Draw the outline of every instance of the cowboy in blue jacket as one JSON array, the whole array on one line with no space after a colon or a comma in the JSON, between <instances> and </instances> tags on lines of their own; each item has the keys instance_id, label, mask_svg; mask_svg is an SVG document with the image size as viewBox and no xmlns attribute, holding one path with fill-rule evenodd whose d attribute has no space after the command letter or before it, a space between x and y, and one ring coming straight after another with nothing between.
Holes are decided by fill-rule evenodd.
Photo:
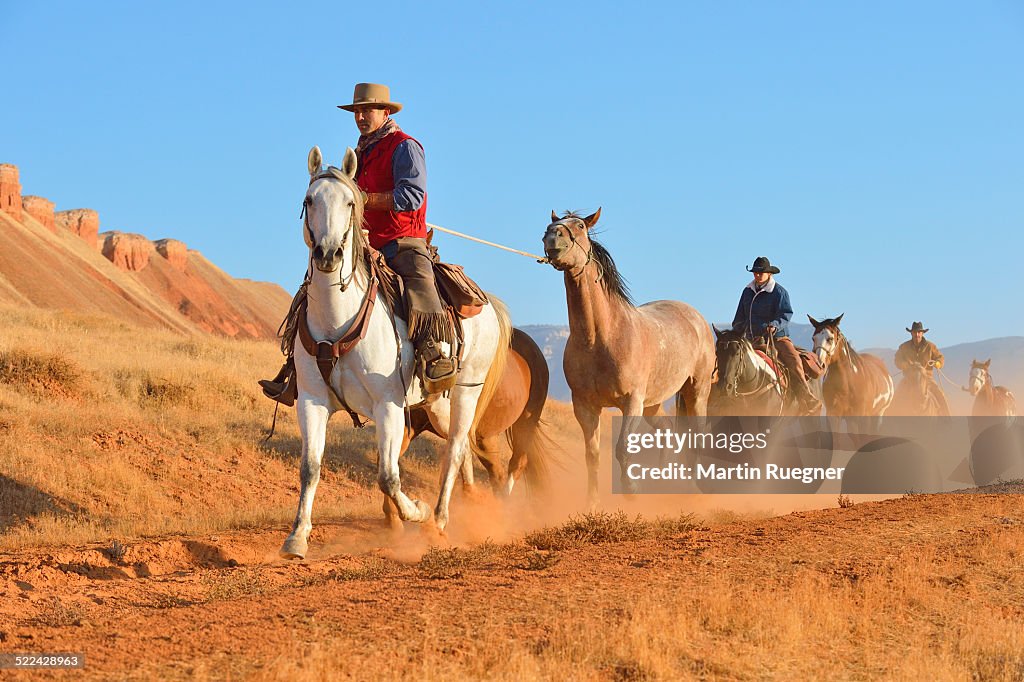
<instances>
[{"instance_id":1,"label":"cowboy in blue jacket","mask_svg":"<svg viewBox=\"0 0 1024 682\"><path fill-rule=\"evenodd\" d=\"M773 277L780 269L772 265L767 257L760 256L747 271L753 273L753 280L743 290L732 325L733 331L741 332L752 342L772 335L779 359L788 370L790 387L800 401L801 407L808 415L820 412L820 402L809 389L799 353L789 337L788 324L792 317L793 311L788 293Z\"/></svg>"}]
</instances>

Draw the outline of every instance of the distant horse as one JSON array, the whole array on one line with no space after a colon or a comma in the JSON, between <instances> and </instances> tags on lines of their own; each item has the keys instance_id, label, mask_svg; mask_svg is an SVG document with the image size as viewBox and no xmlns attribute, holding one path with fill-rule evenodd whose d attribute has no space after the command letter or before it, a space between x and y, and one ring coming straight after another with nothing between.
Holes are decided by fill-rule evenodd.
<instances>
[{"instance_id":1,"label":"distant horse","mask_svg":"<svg viewBox=\"0 0 1024 682\"><path fill-rule=\"evenodd\" d=\"M933 388L926 368L917 362L910 362L903 371L903 375L899 383L896 387L893 403L888 411L889 415L906 416L937 416L946 414L933 392Z\"/></svg>"},{"instance_id":2,"label":"distant horse","mask_svg":"<svg viewBox=\"0 0 1024 682\"><path fill-rule=\"evenodd\" d=\"M995 386L990 373L991 358L984 362L972 361L968 386L964 389L976 397L972 409L972 416L977 417L987 416L1002 417L1012 417L1016 416L1015 396L1004 386Z\"/></svg>"},{"instance_id":3,"label":"distant horse","mask_svg":"<svg viewBox=\"0 0 1024 682\"><path fill-rule=\"evenodd\" d=\"M636 425L632 418L657 414L662 403L675 394L677 415L706 416L715 358L711 327L693 307L677 301L657 301L636 307L608 251L589 235L600 216L600 210L585 218L569 212L560 219L553 211L543 239L547 261L563 273L568 305L570 334L564 351L563 368L571 392L574 412L584 434L588 472L588 498L591 508L598 502L599 438L600 418L603 407L617 407L624 416L623 435ZM621 442L616 449L623 488L628 492L636 488L627 476L628 456Z\"/></svg>"},{"instance_id":4,"label":"distant horse","mask_svg":"<svg viewBox=\"0 0 1024 682\"><path fill-rule=\"evenodd\" d=\"M813 338L814 352L825 372L821 388L827 415L845 417L882 417L892 402L894 394L893 380L881 359L869 354L856 353L840 329L842 314L836 318L826 319L820 322L807 315L814 328Z\"/></svg>"},{"instance_id":5,"label":"distant horse","mask_svg":"<svg viewBox=\"0 0 1024 682\"><path fill-rule=\"evenodd\" d=\"M362 230L363 199L354 179L357 161L354 151L347 148L341 168L322 168L321 150L314 146L308 157L309 186L304 198L303 237L309 249L311 267L307 307L299 323L300 335L313 340L315 356L303 344L296 344L297 414L302 440L300 503L293 528L279 552L287 558L303 557L307 552L313 500L318 482L328 419L335 411L346 409L375 421L378 444L378 485L395 505L401 520L420 522L430 520L431 510L423 501L409 498L402 490L398 460L405 433L405 405L425 401L430 424L448 440L442 463L441 487L433 515L440 530L448 524L450 496L477 427L477 414L490 400L503 373L512 331L507 315L493 305L484 306L480 314L465 320L459 379L448 395L425 396L414 376L413 350L404 321L395 319Z\"/></svg>"},{"instance_id":6,"label":"distant horse","mask_svg":"<svg viewBox=\"0 0 1024 682\"><path fill-rule=\"evenodd\" d=\"M504 372L493 397L478 420L474 438L470 442L471 449L486 469L494 494L508 497L516 483L525 477L533 492L544 491L548 482L546 451L553 443L543 428L541 414L548 395L549 371L543 352L526 332L513 328L510 349ZM402 449L403 454L410 442L424 431L439 435L431 423L427 411L422 408L413 408L410 413ZM390 498L384 497L384 511L389 523L396 528L402 523ZM473 460L467 457L463 464L463 485L468 488L474 485ZM502 458L502 441L511 449L511 457L507 462Z\"/></svg>"},{"instance_id":7,"label":"distant horse","mask_svg":"<svg viewBox=\"0 0 1024 682\"><path fill-rule=\"evenodd\" d=\"M781 377L776 369L764 356L757 352L744 334L730 330L720 330L715 327L716 343L716 369L717 381L712 387L709 402L709 413L718 416L782 416L785 405Z\"/></svg>"}]
</instances>

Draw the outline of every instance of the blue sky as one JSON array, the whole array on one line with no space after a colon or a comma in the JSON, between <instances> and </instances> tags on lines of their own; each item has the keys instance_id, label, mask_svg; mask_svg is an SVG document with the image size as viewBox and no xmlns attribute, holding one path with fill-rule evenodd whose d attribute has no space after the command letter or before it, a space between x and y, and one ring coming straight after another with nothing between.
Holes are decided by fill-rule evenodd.
<instances>
[{"instance_id":1,"label":"blue sky","mask_svg":"<svg viewBox=\"0 0 1024 682\"><path fill-rule=\"evenodd\" d=\"M358 136L350 115L337 109L358 81L386 82L405 107L396 120L425 145L429 172L429 221L537 253L551 210L604 208L600 235L641 302L661 298L686 300L713 321L730 320L753 257L767 254L779 267L800 321L846 313L843 326L856 347L893 345L907 338L903 328L920 318L940 345L1024 333L1017 292L1024 235L1024 4L1014 0L942 2L403 3L43 3L0 0L0 57L6 65L0 90L0 161L19 165L24 193L47 196L61 208L90 207L99 210L102 228L181 239L234 276L273 281L292 291L302 278L306 256L297 214L306 184L305 156L313 143L335 164ZM530 260L441 236L441 252L509 303L516 324L565 323L567 316L561 274Z\"/></svg>"}]
</instances>

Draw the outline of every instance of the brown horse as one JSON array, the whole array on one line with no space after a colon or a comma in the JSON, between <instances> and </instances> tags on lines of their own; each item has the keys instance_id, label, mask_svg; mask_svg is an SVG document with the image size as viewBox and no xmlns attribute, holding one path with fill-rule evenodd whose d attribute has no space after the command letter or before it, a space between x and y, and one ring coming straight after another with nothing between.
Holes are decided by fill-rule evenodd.
<instances>
[{"instance_id":1,"label":"brown horse","mask_svg":"<svg viewBox=\"0 0 1024 682\"><path fill-rule=\"evenodd\" d=\"M600 216L600 210L585 218L569 212L560 219L553 211L543 241L548 263L563 272L568 305L570 334L564 351L563 368L572 396L574 413L584 433L588 474L588 497L591 507L597 506L598 488L600 414L604 407L617 407L625 417L621 433L626 434L639 416L656 414L664 401L675 394L677 415L706 416L716 352L710 326L693 307L677 301L655 301L638 307L633 304L625 284L607 250L589 235ZM616 449L624 491L632 491L636 487L626 474L629 456L621 443Z\"/></svg>"},{"instance_id":2,"label":"brown horse","mask_svg":"<svg viewBox=\"0 0 1024 682\"><path fill-rule=\"evenodd\" d=\"M972 409L972 416L977 417L989 416L1000 417L1012 417L1016 416L1015 396L1004 386L995 386L990 373L991 358L983 362L972 360L968 387L963 388L976 398Z\"/></svg>"},{"instance_id":3,"label":"brown horse","mask_svg":"<svg viewBox=\"0 0 1024 682\"><path fill-rule=\"evenodd\" d=\"M525 479L532 492L542 492L546 486L548 474L544 451L552 442L543 429L541 414L547 398L549 383L549 370L542 351L528 334L518 329L513 329L510 350L503 375L494 395L476 426L476 439L470 441L471 448L486 469L493 491L502 497L510 494L516 482ZM410 411L401 451L404 455L412 440L424 432L436 433L425 410L418 408ZM385 495L383 509L388 522L395 528L402 526L397 511L390 499ZM466 458L462 470L464 487L469 488L474 485L473 460ZM506 463L503 457L503 441L511 450L511 457Z\"/></svg>"},{"instance_id":4,"label":"brown horse","mask_svg":"<svg viewBox=\"0 0 1024 682\"><path fill-rule=\"evenodd\" d=\"M892 405L887 414L901 416L949 416L944 401L940 402L933 392L940 389L932 386L932 382L925 367L918 363L912 362L903 371L903 376L896 388Z\"/></svg>"},{"instance_id":5,"label":"brown horse","mask_svg":"<svg viewBox=\"0 0 1024 682\"><path fill-rule=\"evenodd\" d=\"M807 315L814 328L814 351L821 365L826 368L822 388L823 401L828 415L844 417L881 417L892 402L894 394L893 380L881 359L872 355L856 353L840 329L842 314L836 318L826 319L820 322Z\"/></svg>"}]
</instances>

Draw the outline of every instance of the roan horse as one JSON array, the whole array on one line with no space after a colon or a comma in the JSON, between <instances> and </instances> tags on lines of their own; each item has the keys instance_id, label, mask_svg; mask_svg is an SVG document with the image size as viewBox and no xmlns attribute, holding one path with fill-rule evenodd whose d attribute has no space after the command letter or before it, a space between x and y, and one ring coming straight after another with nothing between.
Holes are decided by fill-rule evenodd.
<instances>
[{"instance_id":1,"label":"roan horse","mask_svg":"<svg viewBox=\"0 0 1024 682\"><path fill-rule=\"evenodd\" d=\"M716 369L717 381L712 387L709 402L709 413L716 416L782 416L785 404L780 376L774 367L762 356L756 352L751 342L742 334L729 329L723 330L713 327L716 338Z\"/></svg>"},{"instance_id":2,"label":"roan horse","mask_svg":"<svg viewBox=\"0 0 1024 682\"><path fill-rule=\"evenodd\" d=\"M492 398L479 418L470 447L487 471L493 492L500 496L508 496L516 483L525 478L533 493L543 491L548 481L548 468L544 450L554 443L544 430L541 414L548 395L549 371L543 352L528 334L513 328L510 349L503 374ZM410 442L423 432L437 433L424 408L410 410L402 452L406 450ZM384 497L384 513L391 526L397 529L402 523L395 506L389 497ZM463 462L463 485L468 489L474 485L473 460L468 456ZM503 457L502 442L506 442L512 454L506 463Z\"/></svg>"},{"instance_id":3,"label":"roan horse","mask_svg":"<svg viewBox=\"0 0 1024 682\"><path fill-rule=\"evenodd\" d=\"M599 218L600 210L585 218L567 212L561 219L553 212L543 240L547 262L563 273L568 305L570 334L564 351L563 370L572 394L573 410L584 434L588 472L588 501L592 508L598 503L599 433L602 407L617 407L625 417L621 433L627 434L637 418L656 414L664 401L675 394L677 415L706 416L715 358L711 327L693 307L679 301L655 301L638 307L633 304L623 280L607 250L589 235ZM635 483L627 477L628 455L621 443L616 449L624 491L635 491Z\"/></svg>"},{"instance_id":4,"label":"roan horse","mask_svg":"<svg viewBox=\"0 0 1024 682\"><path fill-rule=\"evenodd\" d=\"M431 509L419 499L411 499L402 491L398 461L405 434L405 406L424 400L422 389L413 378L413 351L404 322L394 317L379 286L362 229L363 201L354 179L357 161L354 151L347 149L341 167L323 170L320 148L314 147L308 155L309 186L304 199L305 217L303 235L310 252L311 268L306 316L309 335L330 353L334 344L336 363L325 384L316 359L298 343L295 352L298 394L297 417L302 439L300 500L293 528L279 552L287 558L301 558L307 553L313 500L319 477L328 419L335 411L346 408L375 422L378 445L378 485L394 504L401 520L423 522L431 518ZM491 304L465 322L459 380L448 396L431 396L426 405L430 423L447 441L442 462L441 486L434 514L437 527L443 530L449 520L449 504L454 482L467 456L470 438L475 437L476 415L489 401L504 370L511 333L508 316ZM348 332L357 331L363 318L366 322L355 342L338 355L336 346Z\"/></svg>"},{"instance_id":5,"label":"roan horse","mask_svg":"<svg viewBox=\"0 0 1024 682\"><path fill-rule=\"evenodd\" d=\"M963 389L972 394L975 398L972 410L972 416L977 417L989 416L998 417L1012 417L1016 416L1015 396L1004 386L995 386L990 373L991 358L984 362L972 361L968 386Z\"/></svg>"},{"instance_id":6,"label":"roan horse","mask_svg":"<svg viewBox=\"0 0 1024 682\"><path fill-rule=\"evenodd\" d=\"M894 394L893 381L882 360L873 355L857 353L851 346L839 327L843 314L836 318L819 321L807 315L814 328L813 340L814 344L813 352L817 355L820 365L826 368L822 386L823 400L828 416L851 417L882 417L892 402Z\"/></svg>"}]
</instances>

